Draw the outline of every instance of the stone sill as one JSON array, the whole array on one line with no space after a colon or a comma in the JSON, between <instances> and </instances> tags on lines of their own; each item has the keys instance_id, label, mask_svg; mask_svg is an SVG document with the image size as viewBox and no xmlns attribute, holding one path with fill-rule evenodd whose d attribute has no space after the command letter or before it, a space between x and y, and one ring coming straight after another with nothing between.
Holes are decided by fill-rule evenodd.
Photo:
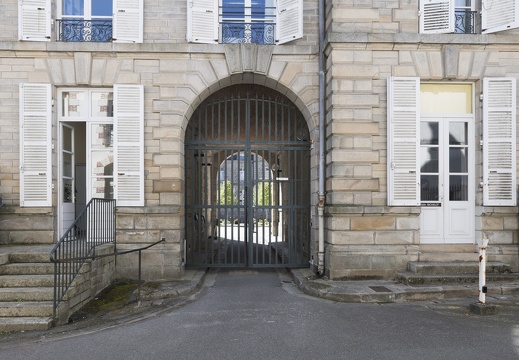
<instances>
[{"instance_id":1,"label":"stone sill","mask_svg":"<svg viewBox=\"0 0 519 360\"><path fill-rule=\"evenodd\" d=\"M226 49L246 48L249 49L266 50L276 55L301 55L316 54L318 50L318 45L295 45L285 44L281 46L248 44L209 44L175 43L168 42L160 43L108 43L86 42L59 42L51 41L47 42L27 41L0 41L0 51L26 51L33 52L37 51L50 52L67 52L126 53L183 53L187 54L200 53L224 54Z\"/></svg>"},{"instance_id":2,"label":"stone sill","mask_svg":"<svg viewBox=\"0 0 519 360\"><path fill-rule=\"evenodd\" d=\"M421 207L417 206L417 207L388 206L333 206L328 205L330 206L326 206L326 213L331 216L338 215L347 215L351 214L360 215L398 215L396 214L405 215L419 215L421 212Z\"/></svg>"},{"instance_id":3,"label":"stone sill","mask_svg":"<svg viewBox=\"0 0 519 360\"><path fill-rule=\"evenodd\" d=\"M406 33L356 33L328 32L327 37L328 43L380 43L403 44L412 44L418 46L421 44L437 44L460 45L479 45L483 46L492 45L519 45L519 37L515 34L506 34L502 33L490 34L428 34Z\"/></svg>"}]
</instances>

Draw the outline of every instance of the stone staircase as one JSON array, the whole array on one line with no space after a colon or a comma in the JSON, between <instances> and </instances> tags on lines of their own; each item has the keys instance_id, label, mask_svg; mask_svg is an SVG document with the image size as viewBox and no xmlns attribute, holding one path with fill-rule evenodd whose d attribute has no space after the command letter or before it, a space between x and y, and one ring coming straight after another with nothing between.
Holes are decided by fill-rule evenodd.
<instances>
[{"instance_id":1,"label":"stone staircase","mask_svg":"<svg viewBox=\"0 0 519 360\"><path fill-rule=\"evenodd\" d=\"M479 282L479 263L476 261L422 261L418 262L409 262L407 266L407 271L402 273L397 273L396 280L408 285L452 285L475 284L476 287ZM512 283L519 283L519 273L512 273L511 267L507 264L499 262L487 262L486 267L486 284L490 286L494 283L501 283L505 282ZM519 293L519 284L517 290Z\"/></svg>"},{"instance_id":2,"label":"stone staircase","mask_svg":"<svg viewBox=\"0 0 519 360\"><path fill-rule=\"evenodd\" d=\"M0 333L16 331L45 330L52 326L54 273L53 266L48 257L53 245L20 245L18 246L0 246Z\"/></svg>"}]
</instances>

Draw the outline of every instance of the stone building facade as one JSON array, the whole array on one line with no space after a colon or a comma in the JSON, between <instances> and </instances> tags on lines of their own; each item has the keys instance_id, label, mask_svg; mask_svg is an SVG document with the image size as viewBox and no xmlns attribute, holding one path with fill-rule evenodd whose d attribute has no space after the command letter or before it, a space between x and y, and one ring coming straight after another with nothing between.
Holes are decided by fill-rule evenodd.
<instances>
[{"instance_id":1,"label":"stone building facade","mask_svg":"<svg viewBox=\"0 0 519 360\"><path fill-rule=\"evenodd\" d=\"M494 32L488 32L488 19L480 20L483 3L473 0L474 22L472 30L456 30L454 1L359 1L337 0L324 2L324 108L319 107L319 21L318 0L263 2L261 6L274 7L278 17L293 8L303 27L291 37L268 44L240 42L224 44L216 24L217 39L200 37L190 14L197 1L131 0L124 6L113 2L113 41L83 41L84 31L65 41L62 37L68 0L4 0L0 6L4 18L0 25L0 149L0 191L2 198L0 240L2 244L54 244L61 236L65 219L63 201L66 181L64 127L84 136L75 145L92 138L97 131L89 125L111 125L106 107L104 115L82 114L76 119L69 111L82 111L81 106L93 107L94 98L110 109L110 96L129 106L142 100L142 137L134 146L142 151L142 163L137 162L136 191L124 198L122 172L112 171L117 201L117 250L130 249L165 238L165 242L143 253L143 276L150 279L177 279L185 269L190 216L186 211L186 190L194 180L186 169L186 134L197 110L212 96L223 96L233 87L247 85L282 95L297 108L307 127L309 182L307 202L309 231L295 234L308 236L308 246L302 251L310 268L317 270L319 241L324 241L324 270L332 279L373 277L391 278L411 261L477 261L476 244L482 236L490 238L489 259L508 263L519 272L518 214L516 200L516 84L519 64L516 18ZM43 111L51 126L48 144L49 177L44 186L50 194L40 202L38 196L31 198L21 154L27 141L19 125L25 114L30 117L32 89L47 88L33 97L43 96L48 106ZM486 118L494 119L492 106L497 107L498 118L510 118L514 121L496 127L513 130L513 142L506 143L509 157L499 162L512 176L501 181L491 176L502 172L492 167L492 150ZM426 27L429 3L437 4L452 24L440 29ZM136 256L117 259L116 269L119 276L137 276ZM492 95L493 85L507 87L508 107L484 103L488 99L504 97ZM98 148L82 144L87 153L75 155L89 166L101 164L93 154ZM319 203L320 156L324 156L325 199ZM107 175L91 170L88 195L93 196L96 181ZM324 119L325 139L319 138L319 111ZM319 206L324 206L324 229L319 229ZM426 180L437 184L430 193L422 189ZM88 100L76 107L70 100L83 96ZM502 1L518 13L518 1ZM125 28L125 19L117 16L136 13ZM132 144L119 148L119 156L132 149ZM427 159L437 164L423 169ZM287 18L277 17L279 27ZM492 197L495 181L498 195ZM326 152L319 154L322 142ZM453 158L461 164L456 170Z\"/></svg>"}]
</instances>

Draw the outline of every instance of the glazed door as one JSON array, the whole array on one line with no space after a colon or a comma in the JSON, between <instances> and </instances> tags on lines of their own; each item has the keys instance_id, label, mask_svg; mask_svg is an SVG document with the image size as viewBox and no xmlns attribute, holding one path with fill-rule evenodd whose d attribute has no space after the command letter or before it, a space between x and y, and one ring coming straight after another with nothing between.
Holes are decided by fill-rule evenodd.
<instances>
[{"instance_id":1,"label":"glazed door","mask_svg":"<svg viewBox=\"0 0 519 360\"><path fill-rule=\"evenodd\" d=\"M420 130L420 179L422 212L421 213L421 243L473 243L475 234L474 226L475 220L474 169L474 126L472 117L432 117L428 118L422 118Z\"/></svg>"}]
</instances>

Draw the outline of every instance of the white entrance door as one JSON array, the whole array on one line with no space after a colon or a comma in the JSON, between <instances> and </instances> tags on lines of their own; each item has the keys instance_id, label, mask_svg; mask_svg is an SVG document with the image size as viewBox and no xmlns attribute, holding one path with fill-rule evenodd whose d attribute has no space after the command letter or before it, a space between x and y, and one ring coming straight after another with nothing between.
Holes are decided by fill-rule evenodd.
<instances>
[{"instance_id":1,"label":"white entrance door","mask_svg":"<svg viewBox=\"0 0 519 360\"><path fill-rule=\"evenodd\" d=\"M420 125L420 160L421 212L421 243L475 243L475 233L474 154L474 127L473 116L461 117L422 117Z\"/></svg>"},{"instance_id":2,"label":"white entrance door","mask_svg":"<svg viewBox=\"0 0 519 360\"><path fill-rule=\"evenodd\" d=\"M60 236L65 233L75 220L75 188L75 157L74 128L62 122L61 127L61 176L60 193L61 225L62 223Z\"/></svg>"}]
</instances>

